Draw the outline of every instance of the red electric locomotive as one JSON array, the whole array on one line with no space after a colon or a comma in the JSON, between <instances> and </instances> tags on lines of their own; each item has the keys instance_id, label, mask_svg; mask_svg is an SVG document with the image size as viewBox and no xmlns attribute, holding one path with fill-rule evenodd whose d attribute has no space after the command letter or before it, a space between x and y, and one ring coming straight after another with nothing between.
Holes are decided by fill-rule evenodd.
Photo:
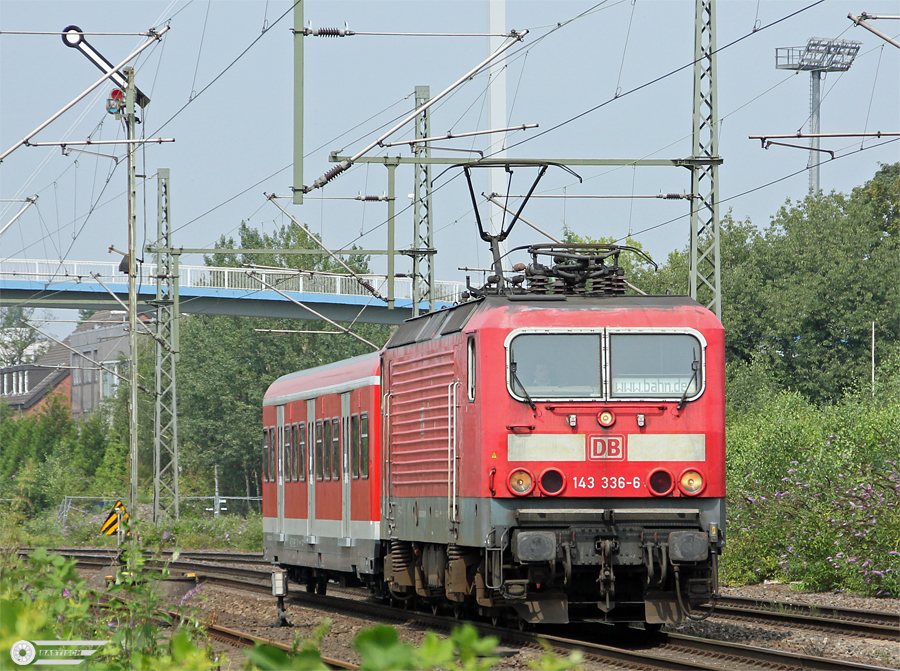
<instances>
[{"instance_id":1,"label":"red electric locomotive","mask_svg":"<svg viewBox=\"0 0 900 671\"><path fill-rule=\"evenodd\" d=\"M717 583L716 559L724 544L724 333L715 315L685 296L624 296L624 281L612 259L620 250L609 246L532 246L533 262L524 269L523 281L495 276L493 284L457 306L404 322L382 352L282 377L269 388L265 398L264 534L266 555L309 589L324 591L328 577L352 576L399 600L417 597L494 617L513 609L526 622L560 623L575 618L677 623L714 597ZM551 256L553 265L541 265L541 255Z\"/></svg>"},{"instance_id":2,"label":"red electric locomotive","mask_svg":"<svg viewBox=\"0 0 900 671\"><path fill-rule=\"evenodd\" d=\"M629 248L610 245L535 245L527 248L532 262L513 266L520 275L505 277L499 245L510 233L518 215L503 232L488 235L477 218L482 239L491 242L494 273L461 304L403 322L381 352L281 377L267 390L264 403L264 543L266 555L311 591L324 592L329 578L361 580L379 595L451 606L457 614L476 613L496 619L509 612L528 623L565 623L574 618L661 625L704 616L717 591L717 558L725 543L724 331L715 315L688 297L628 295L618 256ZM474 207L478 214L469 168L465 168Z\"/></svg>"}]
</instances>

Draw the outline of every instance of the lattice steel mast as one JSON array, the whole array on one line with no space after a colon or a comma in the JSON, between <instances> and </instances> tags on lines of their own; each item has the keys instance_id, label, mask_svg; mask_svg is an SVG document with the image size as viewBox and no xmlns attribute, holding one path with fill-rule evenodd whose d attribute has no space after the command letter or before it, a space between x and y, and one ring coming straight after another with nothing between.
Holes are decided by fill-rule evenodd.
<instances>
[{"instance_id":1,"label":"lattice steel mast","mask_svg":"<svg viewBox=\"0 0 900 671\"><path fill-rule=\"evenodd\" d=\"M691 202L690 263L690 296L711 310L721 319L721 288L718 167L719 161L705 164L697 162L691 165L691 192L694 197ZM715 0L696 0L693 99L693 136L692 159L719 159L718 146L716 71Z\"/></svg>"},{"instance_id":2,"label":"lattice steel mast","mask_svg":"<svg viewBox=\"0 0 900 671\"><path fill-rule=\"evenodd\" d=\"M413 204L414 220L413 242L412 315L418 317L420 301L426 300L432 313L435 309L434 283L435 279L433 256L432 177L431 163L427 162L415 164L414 200ZM417 139L430 137L430 109L426 108L415 118L415 135ZM430 99L430 86L416 86L415 91L415 110L424 105ZM428 142L413 145L414 155L420 158L431 159L431 148Z\"/></svg>"},{"instance_id":3,"label":"lattice steel mast","mask_svg":"<svg viewBox=\"0 0 900 671\"><path fill-rule=\"evenodd\" d=\"M155 386L154 449L154 492L153 521L158 523L163 513L178 519L179 514L179 475L176 378L176 365L180 349L179 328L178 269L179 254L168 251L172 249L170 213L169 170L161 167L158 171L158 212L157 245L168 250L156 253L156 299L154 303L157 309Z\"/></svg>"}]
</instances>

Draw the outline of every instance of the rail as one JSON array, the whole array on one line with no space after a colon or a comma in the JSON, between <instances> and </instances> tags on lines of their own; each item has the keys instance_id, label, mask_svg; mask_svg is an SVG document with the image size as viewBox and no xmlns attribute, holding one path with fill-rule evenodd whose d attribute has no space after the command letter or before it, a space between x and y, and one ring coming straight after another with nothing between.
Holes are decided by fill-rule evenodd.
<instances>
[{"instance_id":1,"label":"rail","mask_svg":"<svg viewBox=\"0 0 900 671\"><path fill-rule=\"evenodd\" d=\"M95 273L103 283L125 284L128 276L118 270L119 262L61 261L38 259L8 259L0 263L0 279L19 279L43 283L47 285L68 282L95 284ZM262 280L286 292L328 294L346 296L370 296L369 292L352 276L262 269L255 269L254 273ZM250 276L248 268L179 265L179 288L222 289L266 293L271 292L257 280ZM441 302L456 302L465 288L464 282L436 281L435 286L435 300ZM157 274L156 263L139 264L138 284L154 286ZM395 278L394 289L396 300L412 299L412 278ZM387 278L383 275L367 274L361 276L383 294L387 293Z\"/></svg>"}]
</instances>

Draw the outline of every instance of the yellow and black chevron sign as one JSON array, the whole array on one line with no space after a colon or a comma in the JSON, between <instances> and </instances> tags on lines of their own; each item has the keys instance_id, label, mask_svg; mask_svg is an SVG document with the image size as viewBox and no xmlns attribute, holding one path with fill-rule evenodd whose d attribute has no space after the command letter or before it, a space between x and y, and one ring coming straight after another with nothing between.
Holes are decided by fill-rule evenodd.
<instances>
[{"instance_id":1,"label":"yellow and black chevron sign","mask_svg":"<svg viewBox=\"0 0 900 671\"><path fill-rule=\"evenodd\" d=\"M129 514L125 511L125 507L122 501L120 500L116 502L116 503L105 522L101 525L101 533L108 535L112 535L117 532L119 523L119 511L122 511L122 522L128 520Z\"/></svg>"}]
</instances>

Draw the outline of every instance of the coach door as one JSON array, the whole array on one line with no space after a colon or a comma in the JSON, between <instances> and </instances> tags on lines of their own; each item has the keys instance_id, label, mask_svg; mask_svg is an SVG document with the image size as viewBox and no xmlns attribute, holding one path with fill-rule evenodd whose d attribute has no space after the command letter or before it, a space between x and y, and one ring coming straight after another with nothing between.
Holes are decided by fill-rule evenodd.
<instances>
[{"instance_id":1,"label":"coach door","mask_svg":"<svg viewBox=\"0 0 900 671\"><path fill-rule=\"evenodd\" d=\"M307 475L308 497L308 537L314 537L317 533L315 521L316 513L316 504L315 491L317 475L315 460L316 450L316 441L315 428L316 424L315 407L316 399L311 399L307 401L307 420L306 424L307 436Z\"/></svg>"},{"instance_id":2,"label":"coach door","mask_svg":"<svg viewBox=\"0 0 900 671\"><path fill-rule=\"evenodd\" d=\"M279 540L284 540L285 499L284 484L284 464L285 460L284 447L285 442L284 437L285 428L284 423L284 414L285 406L277 406L277 481L277 511L278 517L276 531L279 536Z\"/></svg>"},{"instance_id":3,"label":"coach door","mask_svg":"<svg viewBox=\"0 0 900 671\"><path fill-rule=\"evenodd\" d=\"M350 432L350 392L341 394L341 418L342 478L342 515L341 534L343 538L347 539L351 538L351 475L350 452L351 445Z\"/></svg>"}]
</instances>

